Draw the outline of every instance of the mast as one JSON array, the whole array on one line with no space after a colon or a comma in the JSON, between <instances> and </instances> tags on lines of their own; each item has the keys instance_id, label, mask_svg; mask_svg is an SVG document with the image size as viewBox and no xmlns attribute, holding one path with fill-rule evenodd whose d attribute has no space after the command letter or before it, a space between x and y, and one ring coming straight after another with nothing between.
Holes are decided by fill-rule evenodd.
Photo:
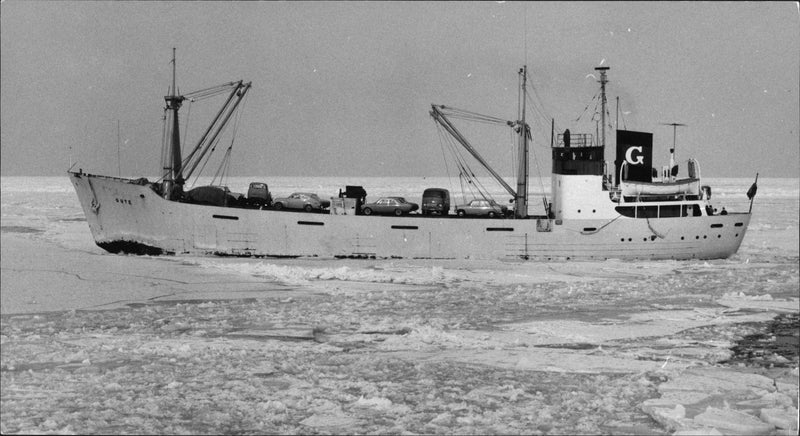
<instances>
[{"instance_id":1,"label":"mast","mask_svg":"<svg viewBox=\"0 0 800 436\"><path fill-rule=\"evenodd\" d=\"M517 185L515 200L515 218L527 218L528 200L528 136L529 132L528 127L525 121L526 113L526 101L527 65L520 69L521 80L520 103L519 109L520 121L518 122L519 136L519 151Z\"/></svg>"},{"instance_id":2,"label":"mast","mask_svg":"<svg viewBox=\"0 0 800 436\"><path fill-rule=\"evenodd\" d=\"M602 126L601 133L601 147L605 148L606 144L605 131L605 125L606 105L607 103L605 89L605 85L607 82L606 72L610 67L596 67L595 70L600 72L601 96L601 122Z\"/></svg>"},{"instance_id":3,"label":"mast","mask_svg":"<svg viewBox=\"0 0 800 436\"><path fill-rule=\"evenodd\" d=\"M173 80L171 92L170 96L165 96L166 107L166 111L172 112L172 121L169 150L170 148L171 161L169 170L165 177L165 197L170 199L174 198L173 191L174 187L182 187L184 180L182 176L181 159L179 119L178 113L184 97L177 95L176 80L176 67L175 48L173 48L173 56L172 60L173 68Z\"/></svg>"}]
</instances>

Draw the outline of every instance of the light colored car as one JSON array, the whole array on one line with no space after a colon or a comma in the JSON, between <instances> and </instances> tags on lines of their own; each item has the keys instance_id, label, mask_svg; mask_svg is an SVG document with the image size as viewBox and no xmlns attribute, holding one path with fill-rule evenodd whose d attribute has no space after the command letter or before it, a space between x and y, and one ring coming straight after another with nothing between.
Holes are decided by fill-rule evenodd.
<instances>
[{"instance_id":1,"label":"light colored car","mask_svg":"<svg viewBox=\"0 0 800 436\"><path fill-rule=\"evenodd\" d=\"M309 212L316 210L318 211L330 206L330 201L320 199L315 193L310 193L296 192L287 197L277 198L273 200L273 207L278 210L284 209L300 209Z\"/></svg>"},{"instance_id":2,"label":"light colored car","mask_svg":"<svg viewBox=\"0 0 800 436\"><path fill-rule=\"evenodd\" d=\"M456 207L457 215L461 217L466 216L487 216L491 218L499 216L501 217L507 215L508 207L497 204L494 200L475 199L464 205L459 205Z\"/></svg>"},{"instance_id":3,"label":"light colored car","mask_svg":"<svg viewBox=\"0 0 800 436\"><path fill-rule=\"evenodd\" d=\"M381 214L393 214L397 216L409 213L418 209L419 207L416 203L408 202L402 197L383 197L375 202L362 205L362 211L364 215Z\"/></svg>"}]
</instances>

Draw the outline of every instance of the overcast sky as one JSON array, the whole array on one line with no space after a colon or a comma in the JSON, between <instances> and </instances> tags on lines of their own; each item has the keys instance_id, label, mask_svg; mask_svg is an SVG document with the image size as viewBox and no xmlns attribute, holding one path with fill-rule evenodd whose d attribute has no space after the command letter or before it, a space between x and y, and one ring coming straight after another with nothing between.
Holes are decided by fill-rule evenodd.
<instances>
[{"instance_id":1,"label":"overcast sky","mask_svg":"<svg viewBox=\"0 0 800 436\"><path fill-rule=\"evenodd\" d=\"M593 2L311 2L23 2L6 0L0 5L1 175L64 175L71 159L86 172L117 175L117 121L121 129L120 165L123 176L159 175L164 97L171 82L171 50L176 46L178 85L183 93L239 79L253 82L236 133L231 173L241 176L405 176L446 175L440 136L428 113L432 102L515 120L517 116L517 69L527 63L538 111L529 112L534 129L534 151L544 175L549 175L550 116L561 130L594 133L592 114L598 83L590 75L598 65L610 66L608 92L610 117L615 118L618 96L626 129L654 132L654 164L666 164L673 129L659 123L688 123L677 132L678 160L697 157L704 177L800 177L800 22L797 3ZM497 134L477 129L471 139L500 173L511 175L512 149L508 133L501 128ZM198 136L203 123L201 102L183 106L182 115L189 122L188 139Z\"/></svg>"}]
</instances>

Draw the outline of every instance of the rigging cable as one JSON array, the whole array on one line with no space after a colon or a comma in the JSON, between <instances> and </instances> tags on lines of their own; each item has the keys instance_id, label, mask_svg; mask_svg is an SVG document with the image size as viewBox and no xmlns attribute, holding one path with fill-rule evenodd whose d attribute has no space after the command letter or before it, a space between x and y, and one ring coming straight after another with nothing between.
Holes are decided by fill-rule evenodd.
<instances>
[{"instance_id":1,"label":"rigging cable","mask_svg":"<svg viewBox=\"0 0 800 436\"><path fill-rule=\"evenodd\" d=\"M547 213L547 196L543 184L541 167L535 151L536 147L530 147L530 150L533 155L535 165L537 170L539 185L542 195L545 206L545 213ZM540 117L544 118L544 108L539 109L528 93L528 97L532 103L531 106L539 113ZM532 84L530 84L531 89L538 99L541 100L541 99ZM536 119L541 122L538 118ZM541 106L541 103L538 104Z\"/></svg>"},{"instance_id":2,"label":"rigging cable","mask_svg":"<svg viewBox=\"0 0 800 436\"><path fill-rule=\"evenodd\" d=\"M459 173L459 180L462 196L462 202L463 204L467 204L467 198L464 191L464 187L463 178L461 173Z\"/></svg>"},{"instance_id":3,"label":"rigging cable","mask_svg":"<svg viewBox=\"0 0 800 436\"><path fill-rule=\"evenodd\" d=\"M651 225L649 219L649 217L645 216L647 223L648 227L655 237L657 237L661 239L665 239L665 236L656 231Z\"/></svg>"},{"instance_id":4,"label":"rigging cable","mask_svg":"<svg viewBox=\"0 0 800 436\"><path fill-rule=\"evenodd\" d=\"M623 125L623 129L626 130L628 130L627 129L624 117L624 112L620 109L619 111L621 116L622 116Z\"/></svg>"},{"instance_id":5,"label":"rigging cable","mask_svg":"<svg viewBox=\"0 0 800 436\"><path fill-rule=\"evenodd\" d=\"M205 161L196 175L194 184L191 186L194 186L197 182L199 178L205 167L208 163L215 150L218 140L215 140L210 151L205 157Z\"/></svg>"},{"instance_id":6,"label":"rigging cable","mask_svg":"<svg viewBox=\"0 0 800 436\"><path fill-rule=\"evenodd\" d=\"M449 118L493 124L505 125L509 122L504 119L492 116L450 107L440 106L440 111Z\"/></svg>"},{"instance_id":7,"label":"rigging cable","mask_svg":"<svg viewBox=\"0 0 800 436\"><path fill-rule=\"evenodd\" d=\"M223 180L224 180L227 169L229 165L232 148L229 146L224 155L221 163L214 175L211 181L210 185L214 185L218 176L220 177L219 184L220 186L224 186Z\"/></svg>"},{"instance_id":8,"label":"rigging cable","mask_svg":"<svg viewBox=\"0 0 800 436\"><path fill-rule=\"evenodd\" d=\"M450 178L449 167L447 164L447 158L445 154L445 146L447 146L449 151L454 157L456 162L456 166L461 170L458 164L459 157L456 150L453 149L452 140L444 131L443 127L434 120L438 135L443 156L443 160L445 161L446 170L448 174L448 178ZM462 187L462 197L463 195L463 185ZM459 179L461 176L459 173Z\"/></svg>"},{"instance_id":9,"label":"rigging cable","mask_svg":"<svg viewBox=\"0 0 800 436\"><path fill-rule=\"evenodd\" d=\"M223 160L224 169L220 178L220 184L224 184L227 180L229 176L230 165L232 150L236 137L238 130L238 125L246 104L247 97L246 95L241 103L241 106L237 112L235 118L233 126L231 141L229 146L226 152L226 155Z\"/></svg>"},{"instance_id":10,"label":"rigging cable","mask_svg":"<svg viewBox=\"0 0 800 436\"><path fill-rule=\"evenodd\" d=\"M161 163L161 167L160 171L162 176L156 182L160 182L165 179L166 175L165 171L169 157L168 157L167 134L167 125L166 108L164 114L162 117L162 142Z\"/></svg>"},{"instance_id":11,"label":"rigging cable","mask_svg":"<svg viewBox=\"0 0 800 436\"><path fill-rule=\"evenodd\" d=\"M213 97L220 94L228 92L238 83L236 82L229 82L227 83L200 90L185 94L183 97L190 101L199 101L208 98Z\"/></svg>"},{"instance_id":12,"label":"rigging cable","mask_svg":"<svg viewBox=\"0 0 800 436\"><path fill-rule=\"evenodd\" d=\"M597 115L599 114L598 107L601 104L600 99L597 99L596 103L595 101L595 106L593 111L593 115L592 116L591 121L597 121Z\"/></svg>"},{"instance_id":13,"label":"rigging cable","mask_svg":"<svg viewBox=\"0 0 800 436\"><path fill-rule=\"evenodd\" d=\"M527 101L531 103L533 110L535 110L539 117L535 117L534 119L541 130L545 132L552 128L556 131L562 131L561 126L557 123L553 119L549 114L553 111L547 111L542 102L544 101L538 93L531 83L531 88L536 98L535 100L529 95ZM537 145L543 148L549 148L549 145L542 143ZM551 126L550 121L553 120L553 126ZM588 109L588 104L587 107L584 112Z\"/></svg>"},{"instance_id":14,"label":"rigging cable","mask_svg":"<svg viewBox=\"0 0 800 436\"><path fill-rule=\"evenodd\" d=\"M588 108L596 98L597 98L598 94L595 94L592 98L592 99L586 106L583 112L576 118L575 122L577 122L581 119L588 109ZM596 105L595 107L595 112L596 110Z\"/></svg>"},{"instance_id":15,"label":"rigging cable","mask_svg":"<svg viewBox=\"0 0 800 436\"><path fill-rule=\"evenodd\" d=\"M442 137L443 133L441 127L436 121L432 119L433 124L436 126L440 144L440 148L443 156L443 160L445 167L448 180L448 185L451 191L455 192L452 187L452 178L449 172L449 167L447 164L447 158L445 153L445 149L443 143L443 139Z\"/></svg>"},{"instance_id":16,"label":"rigging cable","mask_svg":"<svg viewBox=\"0 0 800 436\"><path fill-rule=\"evenodd\" d=\"M600 227L595 230L589 231L580 231L579 233L583 235L589 235L598 233L598 232L606 227L615 221L623 216L623 215L619 214L618 216L612 219Z\"/></svg>"},{"instance_id":17,"label":"rigging cable","mask_svg":"<svg viewBox=\"0 0 800 436\"><path fill-rule=\"evenodd\" d=\"M465 196L463 185L463 179L467 180L470 193L474 198L476 195L472 188L476 189L479 196L487 200L491 197L484 186L480 182L475 175L474 171L470 167L460 150L460 147L456 145L454 137L453 139L450 135L445 135L443 127L437 125L440 135L445 137L447 144L459 170L459 175L462 187L462 196Z\"/></svg>"},{"instance_id":18,"label":"rigging cable","mask_svg":"<svg viewBox=\"0 0 800 436\"><path fill-rule=\"evenodd\" d=\"M196 183L207 164L210 162L211 156L215 153L216 147L219 143L221 135L217 135L213 141L210 145L210 149L208 153L204 157L205 160L197 173L195 177L195 183ZM223 130L227 129L227 124L221 128ZM211 184L213 184L214 180L213 178ZM223 162L224 164L224 157Z\"/></svg>"}]
</instances>

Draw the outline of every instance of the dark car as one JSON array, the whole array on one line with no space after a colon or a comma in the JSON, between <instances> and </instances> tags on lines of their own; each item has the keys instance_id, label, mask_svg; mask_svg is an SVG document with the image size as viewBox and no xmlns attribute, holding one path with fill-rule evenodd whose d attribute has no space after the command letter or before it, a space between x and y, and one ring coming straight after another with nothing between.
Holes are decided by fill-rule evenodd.
<instances>
[{"instance_id":1,"label":"dark car","mask_svg":"<svg viewBox=\"0 0 800 436\"><path fill-rule=\"evenodd\" d=\"M423 192L421 210L423 215L435 214L444 215L448 215L450 207L450 195L448 189L438 188L428 188Z\"/></svg>"},{"instance_id":2,"label":"dark car","mask_svg":"<svg viewBox=\"0 0 800 436\"><path fill-rule=\"evenodd\" d=\"M466 216L487 216L491 218L498 216L503 216L508 212L508 207L497 204L494 200L475 199L464 205L459 205L456 207L457 215L461 217Z\"/></svg>"},{"instance_id":3,"label":"dark car","mask_svg":"<svg viewBox=\"0 0 800 436\"><path fill-rule=\"evenodd\" d=\"M384 197L375 202L362 205L362 211L364 215L381 214L393 214L397 216L409 213L418 209L420 207L415 203L408 202L402 197Z\"/></svg>"},{"instance_id":4,"label":"dark car","mask_svg":"<svg viewBox=\"0 0 800 436\"><path fill-rule=\"evenodd\" d=\"M192 189L184 194L184 201L195 204L216 206L223 207L237 207L240 202L240 194L236 194L231 192L228 187L222 186L201 186Z\"/></svg>"},{"instance_id":5,"label":"dark car","mask_svg":"<svg viewBox=\"0 0 800 436\"><path fill-rule=\"evenodd\" d=\"M256 182L250 183L247 195L247 204L251 206L272 206L272 198L266 183Z\"/></svg>"}]
</instances>

